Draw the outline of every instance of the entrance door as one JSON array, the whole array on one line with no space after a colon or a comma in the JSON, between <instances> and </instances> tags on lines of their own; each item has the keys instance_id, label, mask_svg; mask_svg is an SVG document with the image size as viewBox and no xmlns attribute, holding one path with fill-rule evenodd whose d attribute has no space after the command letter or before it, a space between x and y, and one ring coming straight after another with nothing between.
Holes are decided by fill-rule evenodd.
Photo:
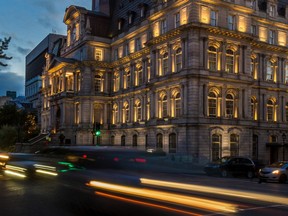
<instances>
[{"instance_id":1,"label":"entrance door","mask_svg":"<svg viewBox=\"0 0 288 216\"><path fill-rule=\"evenodd\" d=\"M273 163L279 160L278 155L278 147L270 147L270 163Z\"/></svg>"}]
</instances>

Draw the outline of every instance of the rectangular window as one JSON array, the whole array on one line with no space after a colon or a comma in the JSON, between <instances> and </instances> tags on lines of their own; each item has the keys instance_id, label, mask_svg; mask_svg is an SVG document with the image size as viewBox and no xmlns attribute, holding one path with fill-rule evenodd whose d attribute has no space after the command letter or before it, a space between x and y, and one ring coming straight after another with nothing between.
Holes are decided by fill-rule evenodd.
<instances>
[{"instance_id":1,"label":"rectangular window","mask_svg":"<svg viewBox=\"0 0 288 216\"><path fill-rule=\"evenodd\" d=\"M141 43L140 38L136 38L135 43L135 50L137 51L141 50Z\"/></svg>"},{"instance_id":2,"label":"rectangular window","mask_svg":"<svg viewBox=\"0 0 288 216\"><path fill-rule=\"evenodd\" d=\"M115 49L114 52L114 60L118 60L118 49Z\"/></svg>"},{"instance_id":3,"label":"rectangular window","mask_svg":"<svg viewBox=\"0 0 288 216\"><path fill-rule=\"evenodd\" d=\"M257 35L256 29L256 25L251 25L251 34L253 35Z\"/></svg>"},{"instance_id":4,"label":"rectangular window","mask_svg":"<svg viewBox=\"0 0 288 216\"><path fill-rule=\"evenodd\" d=\"M178 12L174 15L175 23L175 28L179 27L180 25L180 12Z\"/></svg>"},{"instance_id":5,"label":"rectangular window","mask_svg":"<svg viewBox=\"0 0 288 216\"><path fill-rule=\"evenodd\" d=\"M288 63L286 63L285 68L285 72L284 83L286 83L287 85L288 81Z\"/></svg>"},{"instance_id":6,"label":"rectangular window","mask_svg":"<svg viewBox=\"0 0 288 216\"><path fill-rule=\"evenodd\" d=\"M217 16L216 11L211 10L210 13L210 25L215 26L217 26Z\"/></svg>"},{"instance_id":7,"label":"rectangular window","mask_svg":"<svg viewBox=\"0 0 288 216\"><path fill-rule=\"evenodd\" d=\"M235 26L236 21L235 23L236 19L234 15L228 15L228 29L231 30L235 30L236 28L236 24Z\"/></svg>"},{"instance_id":8,"label":"rectangular window","mask_svg":"<svg viewBox=\"0 0 288 216\"><path fill-rule=\"evenodd\" d=\"M102 61L102 50L100 49L95 49L95 60L98 61Z\"/></svg>"},{"instance_id":9,"label":"rectangular window","mask_svg":"<svg viewBox=\"0 0 288 216\"><path fill-rule=\"evenodd\" d=\"M166 19L165 19L161 21L161 34L163 34L167 32L167 23Z\"/></svg>"},{"instance_id":10,"label":"rectangular window","mask_svg":"<svg viewBox=\"0 0 288 216\"><path fill-rule=\"evenodd\" d=\"M276 12L276 10L275 5L270 5L269 10L269 15L273 17L275 16Z\"/></svg>"},{"instance_id":11,"label":"rectangular window","mask_svg":"<svg viewBox=\"0 0 288 216\"><path fill-rule=\"evenodd\" d=\"M269 30L269 44L275 44L275 31L271 30Z\"/></svg>"}]
</instances>

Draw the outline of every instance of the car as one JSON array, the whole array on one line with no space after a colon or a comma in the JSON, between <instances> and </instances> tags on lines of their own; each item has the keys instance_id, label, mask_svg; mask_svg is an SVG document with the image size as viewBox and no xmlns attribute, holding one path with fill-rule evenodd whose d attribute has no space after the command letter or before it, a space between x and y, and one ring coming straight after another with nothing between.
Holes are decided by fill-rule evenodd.
<instances>
[{"instance_id":1,"label":"car","mask_svg":"<svg viewBox=\"0 0 288 216\"><path fill-rule=\"evenodd\" d=\"M232 157L226 156L227 157L223 157L218 160L217 161L206 164L204 168L204 172L208 175L221 175L222 177L226 177L230 175L236 176L237 175L244 175L249 178L252 178L256 176L259 169L259 168L265 166L260 163L252 160L251 158L247 157L236 156Z\"/></svg>"},{"instance_id":2,"label":"car","mask_svg":"<svg viewBox=\"0 0 288 216\"><path fill-rule=\"evenodd\" d=\"M280 161L273 163L259 170L259 176L258 174L259 180L259 182L264 181L275 181L280 183L284 183L287 181L288 177L288 161Z\"/></svg>"}]
</instances>

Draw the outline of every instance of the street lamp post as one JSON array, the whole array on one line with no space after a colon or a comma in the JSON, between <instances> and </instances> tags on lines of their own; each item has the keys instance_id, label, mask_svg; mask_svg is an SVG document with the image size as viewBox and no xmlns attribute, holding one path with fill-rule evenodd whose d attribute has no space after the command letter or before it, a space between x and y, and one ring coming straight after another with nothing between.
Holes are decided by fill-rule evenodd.
<instances>
[{"instance_id":1,"label":"street lamp post","mask_svg":"<svg viewBox=\"0 0 288 216\"><path fill-rule=\"evenodd\" d=\"M282 135L282 142L283 140L282 144L282 148L283 158L283 162L285 159L285 145L286 135L284 132Z\"/></svg>"}]
</instances>

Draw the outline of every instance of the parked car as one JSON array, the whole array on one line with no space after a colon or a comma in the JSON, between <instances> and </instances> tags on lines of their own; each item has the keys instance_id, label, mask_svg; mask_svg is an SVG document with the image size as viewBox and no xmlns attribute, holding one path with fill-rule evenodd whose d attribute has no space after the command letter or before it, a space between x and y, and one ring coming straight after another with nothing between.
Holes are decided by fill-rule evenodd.
<instances>
[{"instance_id":1,"label":"parked car","mask_svg":"<svg viewBox=\"0 0 288 216\"><path fill-rule=\"evenodd\" d=\"M275 181L280 183L284 183L287 181L288 177L288 161L280 161L278 162L273 163L270 165L266 166L263 168L259 170L259 181Z\"/></svg>"},{"instance_id":2,"label":"parked car","mask_svg":"<svg viewBox=\"0 0 288 216\"><path fill-rule=\"evenodd\" d=\"M252 160L252 159L248 157L244 157L238 156L240 157L223 157L218 160L214 162L208 163L204 168L204 172L209 175L221 175L222 177L226 177L230 175L244 175L249 178L253 178L257 173L260 168L264 166L260 163Z\"/></svg>"}]
</instances>

